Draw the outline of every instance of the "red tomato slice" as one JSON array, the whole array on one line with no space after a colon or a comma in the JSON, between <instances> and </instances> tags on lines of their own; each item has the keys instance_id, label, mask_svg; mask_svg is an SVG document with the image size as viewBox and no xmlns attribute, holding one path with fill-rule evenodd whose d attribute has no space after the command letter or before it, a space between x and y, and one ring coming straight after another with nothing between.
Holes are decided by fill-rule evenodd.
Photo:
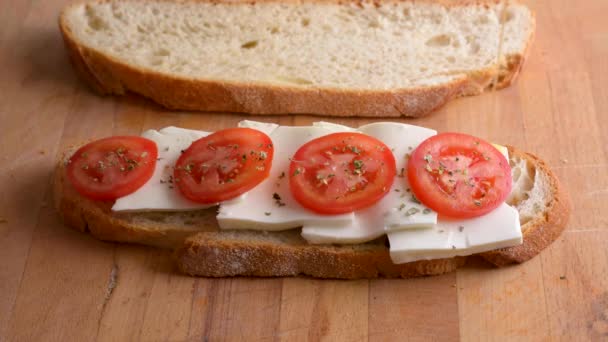
<instances>
[{"instance_id":1,"label":"red tomato slice","mask_svg":"<svg viewBox=\"0 0 608 342\"><path fill-rule=\"evenodd\" d=\"M340 214L350 212L370 206L382 198L390 189L396 174L396 166L394 157L390 149L382 142L372 137L358 133L334 133L313 140L303 145L295 154L290 165L290 189L295 199L303 206L320 214Z\"/></svg>"},{"instance_id":2,"label":"red tomato slice","mask_svg":"<svg viewBox=\"0 0 608 342\"><path fill-rule=\"evenodd\" d=\"M144 138L133 136L115 136L94 141L82 147L69 159L67 167L67 177L79 193L94 200L112 200L130 194L146 183L152 176L155 168L158 152L156 144L152 141Z\"/></svg>"},{"instance_id":3,"label":"red tomato slice","mask_svg":"<svg viewBox=\"0 0 608 342\"><path fill-rule=\"evenodd\" d=\"M236 197L253 188L268 177L272 163L274 149L271 140L267 135L260 131L248 128L232 128L219 131L196 141L181 155L176 164L174 172L174 180L183 195L193 201L208 204L216 203Z\"/></svg>"},{"instance_id":4,"label":"red tomato slice","mask_svg":"<svg viewBox=\"0 0 608 342\"><path fill-rule=\"evenodd\" d=\"M408 177L413 193L421 202L441 215L457 218L469 218L483 215L498 207L506 198L510 192L512 184L511 171L508 161L498 150L489 143L473 136L457 133L443 133L432 137L421 143L412 154L408 163Z\"/></svg>"}]
</instances>

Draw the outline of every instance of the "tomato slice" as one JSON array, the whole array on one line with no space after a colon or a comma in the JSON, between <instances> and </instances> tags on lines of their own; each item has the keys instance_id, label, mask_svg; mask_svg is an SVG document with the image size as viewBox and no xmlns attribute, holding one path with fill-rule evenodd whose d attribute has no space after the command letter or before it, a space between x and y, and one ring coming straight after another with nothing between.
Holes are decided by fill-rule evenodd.
<instances>
[{"instance_id":1,"label":"tomato slice","mask_svg":"<svg viewBox=\"0 0 608 342\"><path fill-rule=\"evenodd\" d=\"M201 203L210 204L234 198L253 188L268 177L272 164L274 150L271 139L267 135L260 131L248 128L232 128L219 131L193 142L191 146L183 152L176 164L174 172L174 180L182 194L190 200Z\"/></svg>"},{"instance_id":2,"label":"tomato slice","mask_svg":"<svg viewBox=\"0 0 608 342\"><path fill-rule=\"evenodd\" d=\"M315 212L322 214L340 214L350 212L370 206L382 198L390 189L396 174L396 165L394 157L390 149L382 142L370 136L358 133L333 133L305 143L295 154L290 164L290 189L295 199L303 206Z\"/></svg>"},{"instance_id":3,"label":"tomato slice","mask_svg":"<svg viewBox=\"0 0 608 342\"><path fill-rule=\"evenodd\" d=\"M138 136L115 136L94 141L78 149L67 162L67 177L77 191L84 196L96 200L112 200L130 194L146 183L153 176L158 154L157 145L152 141Z\"/></svg>"},{"instance_id":4,"label":"tomato slice","mask_svg":"<svg viewBox=\"0 0 608 342\"><path fill-rule=\"evenodd\" d=\"M510 192L512 184L511 171L508 161L496 148L489 143L473 136L457 133L442 133L427 139L418 146L411 155L408 164L408 178L414 195L424 204L442 215L457 218L469 218L483 215L498 207L506 198Z\"/></svg>"}]
</instances>

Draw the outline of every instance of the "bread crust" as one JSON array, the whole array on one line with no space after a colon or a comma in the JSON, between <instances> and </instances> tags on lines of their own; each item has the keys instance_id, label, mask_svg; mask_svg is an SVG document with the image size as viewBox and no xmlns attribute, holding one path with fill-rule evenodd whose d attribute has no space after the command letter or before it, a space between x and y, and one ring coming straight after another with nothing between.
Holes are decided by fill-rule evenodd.
<instances>
[{"instance_id":1,"label":"bread crust","mask_svg":"<svg viewBox=\"0 0 608 342\"><path fill-rule=\"evenodd\" d=\"M465 257L420 261L397 265L392 263L388 249L383 242L368 243L365 249L353 249L347 246L311 245L302 240L296 244L251 243L237 240L229 241L219 238L215 232L205 232L190 236L176 253L177 264L181 271L190 275L212 277L239 276L287 276L306 275L319 278L329 278L350 279L383 277L396 278L405 278L435 275L451 272L465 263ZM294 232L284 232L278 234L294 234Z\"/></svg>"},{"instance_id":2,"label":"bread crust","mask_svg":"<svg viewBox=\"0 0 608 342\"><path fill-rule=\"evenodd\" d=\"M88 233L101 240L144 244L177 250L175 256L179 269L186 274L210 277L239 276L293 276L301 274L322 278L340 278L345 279L387 277L399 277L403 278L436 275L453 271L465 263L466 257L419 261L396 265L392 263L385 237L367 243L353 246L323 245L309 245L301 238L297 230L282 232L258 232L259 238L248 240L239 237L243 232L220 231L215 220L215 209L201 210L197 220L192 226L180 225L164 222L147 221L145 225L135 219L144 214L123 215L111 212L111 202L93 201L80 196L66 178L65 161L72 152L67 152L56 168L53 179L53 191L56 207L60 216L69 227ZM539 253L560 235L566 225L570 209L570 203L557 178L544 162L534 155L509 147L510 155L530 161L537 172L542 172L550 182L551 196L547 200L547 209L542 216L524 224L524 243L519 246L501 249L480 254L484 258L497 266L526 261ZM162 214L169 217L180 213Z\"/></svg>"},{"instance_id":3,"label":"bread crust","mask_svg":"<svg viewBox=\"0 0 608 342\"><path fill-rule=\"evenodd\" d=\"M483 258L497 266L503 266L515 263L521 263L528 260L537 255L545 248L558 238L565 228L570 215L571 205L569 197L561 185L557 177L544 161L532 154L523 152L509 146L509 153L523 159L530 160L536 171L546 175L549 182L550 194L546 199L546 206L547 208L541 217L536 217L522 226L524 242L522 245L494 250L480 254Z\"/></svg>"},{"instance_id":4,"label":"bread crust","mask_svg":"<svg viewBox=\"0 0 608 342\"><path fill-rule=\"evenodd\" d=\"M350 116L371 117L420 117L441 107L452 99L460 96L477 95L493 88L492 85L497 78L499 88L508 86L519 72L525 58L519 55L507 56L506 65L496 65L467 74L454 75L452 80L439 85L422 87L388 90L343 89L333 88L310 88L271 84L219 81L170 76L153 70L129 65L79 42L71 31L65 19L66 14L75 4L64 9L59 19L59 26L71 61L78 74L96 92L103 95L122 95L129 91L146 97L170 109L215 112L230 112L254 114L310 114L346 117ZM445 6L481 5L500 1L462 1L440 1ZM358 1L327 1L311 0L316 2L361 3ZM231 5L249 1L231 1ZM197 2L222 2L200 0Z\"/></svg>"}]
</instances>

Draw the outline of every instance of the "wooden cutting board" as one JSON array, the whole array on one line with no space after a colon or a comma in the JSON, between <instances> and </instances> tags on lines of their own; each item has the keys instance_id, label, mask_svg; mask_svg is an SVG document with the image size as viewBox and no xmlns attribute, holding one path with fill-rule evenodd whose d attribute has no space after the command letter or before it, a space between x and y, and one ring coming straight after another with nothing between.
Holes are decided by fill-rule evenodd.
<instances>
[{"instance_id":1,"label":"wooden cutting board","mask_svg":"<svg viewBox=\"0 0 608 342\"><path fill-rule=\"evenodd\" d=\"M336 281L301 278L257 279L215 279L189 278L176 273L167 252L144 247L101 242L62 226L52 208L48 182L56 159L64 148L88 139L117 134L137 134L143 130L171 125L210 130L234 126L244 116L224 114L207 115L169 112L137 97L103 98L92 94L75 76L68 63L56 23L63 1L3 1L0 9L0 341L187 340L393 340L608 340L608 33L606 0L584 1L557 0L527 1L537 14L538 26L532 53L517 83L506 90L458 100L425 118L401 121L445 131L468 132L498 143L515 145L544 157L570 192L574 208L566 233L539 256L522 265L496 270L478 261L454 273L436 277L407 280ZM305 116L255 117L288 125L305 125L319 118ZM333 122L356 126L371 120L340 119Z\"/></svg>"}]
</instances>

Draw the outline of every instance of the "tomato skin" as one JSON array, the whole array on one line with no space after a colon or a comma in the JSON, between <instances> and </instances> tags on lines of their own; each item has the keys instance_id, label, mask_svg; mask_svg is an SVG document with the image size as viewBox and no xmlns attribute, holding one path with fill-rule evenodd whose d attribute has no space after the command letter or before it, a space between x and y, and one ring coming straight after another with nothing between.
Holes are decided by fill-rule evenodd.
<instances>
[{"instance_id":1,"label":"tomato skin","mask_svg":"<svg viewBox=\"0 0 608 342\"><path fill-rule=\"evenodd\" d=\"M504 201L511 191L512 184L511 169L507 160L496 148L489 143L478 138L466 134L456 133L441 133L422 142L414 151L409 159L407 168L410 185L414 194L418 200L441 215L456 218L469 218L483 215L495 209Z\"/></svg>"},{"instance_id":2,"label":"tomato skin","mask_svg":"<svg viewBox=\"0 0 608 342\"><path fill-rule=\"evenodd\" d=\"M127 195L135 191L145 184L153 175L158 155L157 145L152 141L138 136L115 136L94 141L79 148L69 159L66 168L67 177L77 191L82 195L94 200L113 200Z\"/></svg>"},{"instance_id":3,"label":"tomato skin","mask_svg":"<svg viewBox=\"0 0 608 342\"><path fill-rule=\"evenodd\" d=\"M365 208L374 204L389 192L396 174L396 162L390 149L382 142L372 137L359 133L346 132L326 135L308 142L302 146L293 156L289 172L290 190L296 200L303 206L319 214L332 215L346 213Z\"/></svg>"},{"instance_id":4,"label":"tomato skin","mask_svg":"<svg viewBox=\"0 0 608 342\"><path fill-rule=\"evenodd\" d=\"M234 198L250 190L268 177L272 164L274 149L270 137L261 131L249 128L231 128L215 132L192 143L190 147L184 151L177 161L174 170L174 181L183 195L187 198L198 203L209 204L217 203Z\"/></svg>"}]
</instances>

